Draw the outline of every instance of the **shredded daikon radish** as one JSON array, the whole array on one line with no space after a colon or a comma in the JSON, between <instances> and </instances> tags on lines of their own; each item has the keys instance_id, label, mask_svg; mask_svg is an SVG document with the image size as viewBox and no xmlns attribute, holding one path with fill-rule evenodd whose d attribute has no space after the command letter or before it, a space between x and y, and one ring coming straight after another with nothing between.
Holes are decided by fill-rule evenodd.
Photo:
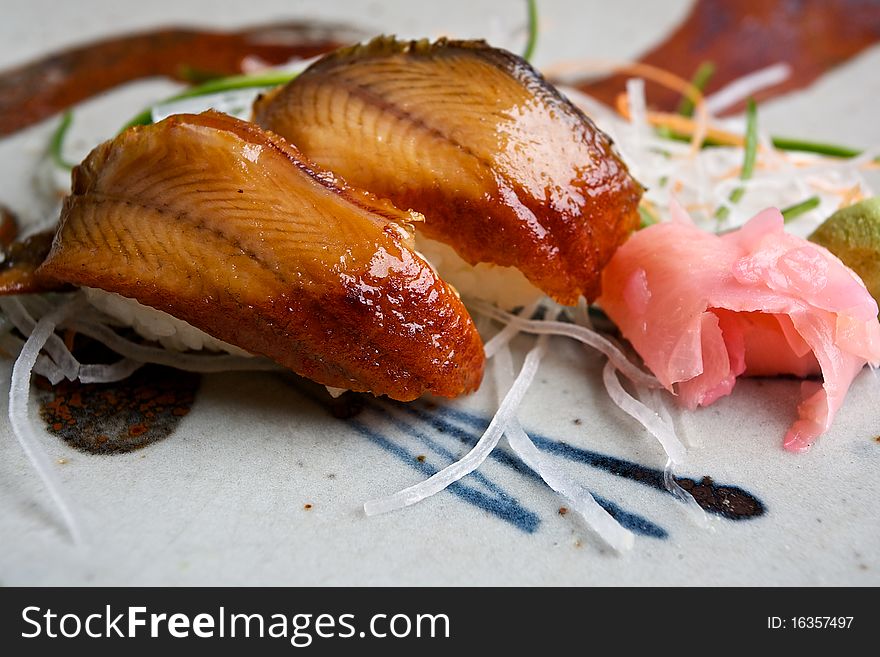
<instances>
[{"instance_id":1,"label":"shredded daikon radish","mask_svg":"<svg viewBox=\"0 0 880 657\"><path fill-rule=\"evenodd\" d=\"M73 319L65 322L64 326L73 328L83 334L93 338L117 353L129 359L143 363L154 363L192 372L256 371L281 369L279 365L262 358L234 356L226 354L218 355L173 352L160 348L141 345L127 340L108 327L103 325Z\"/></svg>"},{"instance_id":2,"label":"shredded daikon radish","mask_svg":"<svg viewBox=\"0 0 880 657\"><path fill-rule=\"evenodd\" d=\"M644 140L647 138L650 127L647 121L647 104L645 96L645 84L643 79L639 78L631 78L626 82L627 95L629 102L629 111L632 123L634 127L633 144L635 149L640 151L644 149Z\"/></svg>"},{"instance_id":3,"label":"shredded daikon radish","mask_svg":"<svg viewBox=\"0 0 880 657\"><path fill-rule=\"evenodd\" d=\"M608 512L596 502L590 492L570 477L537 449L521 425L514 412L505 426L504 432L510 446L523 462L541 477L544 482L567 501L571 509L581 515L589 528L613 549L619 552L631 549L634 543L633 533L620 525ZM493 362L493 371L500 403L503 397L502 391L512 388L513 370L512 358L509 347L505 344L498 349Z\"/></svg>"},{"instance_id":4,"label":"shredded daikon radish","mask_svg":"<svg viewBox=\"0 0 880 657\"><path fill-rule=\"evenodd\" d=\"M654 376L643 371L633 364L619 348L599 333L585 327L553 320L528 320L516 316L479 301L473 301L469 304L479 312L492 318L515 326L519 331L541 335L556 335L569 337L592 347L603 354L611 360L620 372L635 383L649 387L660 387L659 383Z\"/></svg>"},{"instance_id":5,"label":"shredded daikon radish","mask_svg":"<svg viewBox=\"0 0 880 657\"><path fill-rule=\"evenodd\" d=\"M53 386L66 378L64 373L51 359L40 353L33 368L34 372L48 379ZM19 354L24 344L24 340L10 334L2 334L0 337L0 351L10 355L15 354Z\"/></svg>"},{"instance_id":6,"label":"shredded daikon radish","mask_svg":"<svg viewBox=\"0 0 880 657\"><path fill-rule=\"evenodd\" d=\"M272 87L251 87L242 89L231 90L205 95L169 101L154 105L151 110L152 121L156 123L172 115L187 113L197 114L211 109L245 120L250 120L254 99Z\"/></svg>"},{"instance_id":7,"label":"shredded daikon radish","mask_svg":"<svg viewBox=\"0 0 880 657\"><path fill-rule=\"evenodd\" d=\"M616 405L636 420L660 442L667 456L663 479L665 488L687 506L689 512L698 524L707 525L705 512L692 495L681 487L675 479L675 467L684 463L686 449L679 439L668 413L664 417L628 393L617 378L615 366L609 360L603 368L603 381L607 392Z\"/></svg>"},{"instance_id":8,"label":"shredded daikon radish","mask_svg":"<svg viewBox=\"0 0 880 657\"><path fill-rule=\"evenodd\" d=\"M66 378L64 372L49 358L42 354L40 354L37 359L33 371L49 380L51 385L57 384Z\"/></svg>"},{"instance_id":9,"label":"shredded daikon radish","mask_svg":"<svg viewBox=\"0 0 880 657\"><path fill-rule=\"evenodd\" d=\"M416 503L441 491L479 467L497 445L510 417L516 412L537 371L546 348L547 336L541 335L534 346L528 353L521 370L486 430L475 446L463 458L431 476L430 478L387 497L371 500L364 504L364 511L369 516L390 512Z\"/></svg>"},{"instance_id":10,"label":"shredded daikon radish","mask_svg":"<svg viewBox=\"0 0 880 657\"><path fill-rule=\"evenodd\" d=\"M30 422L29 413L29 402L31 373L41 350L54 333L57 322L73 309L75 301L60 307L54 312L40 319L26 341L13 367L10 388L8 414L12 430L28 458L40 477L58 508L65 525L77 546L85 545L85 537L83 529L74 511L73 503L68 499L47 455L39 443L39 439Z\"/></svg>"},{"instance_id":11,"label":"shredded daikon radish","mask_svg":"<svg viewBox=\"0 0 880 657\"><path fill-rule=\"evenodd\" d=\"M520 331L515 324L507 324L489 340L484 343L484 352L487 359L492 358L499 349L509 343ZM540 305L541 301L539 298L524 308L518 315L526 318L530 318Z\"/></svg>"},{"instance_id":12,"label":"shredded daikon radish","mask_svg":"<svg viewBox=\"0 0 880 657\"><path fill-rule=\"evenodd\" d=\"M680 408L673 407L676 411L676 417L673 418L670 408L671 394L663 388L657 388L651 389L638 386L636 392L646 405L654 409L669 426L671 426L683 444L687 447L697 447L701 445L700 441L691 434L686 433L679 425L682 415Z\"/></svg>"},{"instance_id":13,"label":"shredded daikon radish","mask_svg":"<svg viewBox=\"0 0 880 657\"><path fill-rule=\"evenodd\" d=\"M687 153L691 157L696 156L699 152L707 131L709 118L702 92L690 82L668 71L652 65L641 62L615 62L595 60L591 61L563 61L543 69L544 75L549 78L558 77L569 78L573 75L596 74L615 74L636 76L647 79L679 92L691 100L694 106L694 130ZM568 88L558 86L568 94ZM604 126L600 124L600 128L607 132Z\"/></svg>"},{"instance_id":14,"label":"shredded daikon radish","mask_svg":"<svg viewBox=\"0 0 880 657\"><path fill-rule=\"evenodd\" d=\"M665 422L658 414L631 395L624 389L617 377L617 371L614 364L609 360L603 368L603 382L608 393L614 403L626 413L636 420L659 441L670 461L675 465L683 463L686 455L686 450L676 435L673 427Z\"/></svg>"},{"instance_id":15,"label":"shredded daikon radish","mask_svg":"<svg viewBox=\"0 0 880 657\"><path fill-rule=\"evenodd\" d=\"M671 493L680 501L686 505L686 509L693 520L699 525L703 527L709 527L709 522L708 517L705 511L696 500L693 495L684 489L676 482L674 470L675 465L670 458L664 467L663 478L665 488Z\"/></svg>"},{"instance_id":16,"label":"shredded daikon radish","mask_svg":"<svg viewBox=\"0 0 880 657\"><path fill-rule=\"evenodd\" d=\"M858 158L845 158L778 150L768 134L759 134L759 152L751 180L739 181L739 170L742 165L745 124L744 118L710 119L708 110L718 111L758 90L781 82L788 73L785 65L776 65L742 77L703 103L707 119L705 125L678 115L639 111L643 101L638 85L630 85L626 100L628 119L575 89L560 87L573 103L579 106L611 137L633 175L647 188L642 203L652 208L660 219L666 219L670 200L674 196L687 208L698 225L708 230L723 230L737 227L766 207L787 208L814 196L819 197L819 206L797 217L786 227L790 232L805 237L840 206L873 194L861 172L875 166L878 150L870 145ZM732 136L737 145L694 150L695 139L703 128L707 135L723 135L726 144ZM721 223L714 216L718 207L728 204L729 192L741 186L746 192ZM655 125L692 137L690 144L670 139L655 133ZM629 69L633 75L654 80L656 71ZM584 71L584 64L576 64L556 70ZM602 69L602 63L586 62L586 69ZM671 79L660 82L674 88L682 82ZM666 122L656 123L661 115Z\"/></svg>"},{"instance_id":17,"label":"shredded daikon radish","mask_svg":"<svg viewBox=\"0 0 880 657\"><path fill-rule=\"evenodd\" d=\"M80 364L67 348L61 339L51 331L45 344L45 349L54 362L69 380L76 380ZM36 322L17 297L1 297L0 302L0 308L23 335L28 336L35 330ZM71 303L80 304L79 298L75 298Z\"/></svg>"},{"instance_id":18,"label":"shredded daikon radish","mask_svg":"<svg viewBox=\"0 0 880 657\"><path fill-rule=\"evenodd\" d=\"M589 330L595 330L591 319L589 315L589 305L584 297L580 297L574 311L574 315L575 323Z\"/></svg>"},{"instance_id":19,"label":"shredded daikon radish","mask_svg":"<svg viewBox=\"0 0 880 657\"><path fill-rule=\"evenodd\" d=\"M38 319L43 316L55 310L60 302L67 298L71 295L53 295L49 296L37 295L25 295L18 298L31 316Z\"/></svg>"},{"instance_id":20,"label":"shredded daikon radish","mask_svg":"<svg viewBox=\"0 0 880 657\"><path fill-rule=\"evenodd\" d=\"M81 383L106 383L115 382L126 379L137 370L145 364L128 358L124 358L112 364L84 364L80 366L79 379Z\"/></svg>"},{"instance_id":21,"label":"shredded daikon radish","mask_svg":"<svg viewBox=\"0 0 880 657\"><path fill-rule=\"evenodd\" d=\"M707 112L714 115L735 104L746 100L757 92L784 82L790 76L792 69L788 63L781 62L758 70L738 78L705 99Z\"/></svg>"}]
</instances>

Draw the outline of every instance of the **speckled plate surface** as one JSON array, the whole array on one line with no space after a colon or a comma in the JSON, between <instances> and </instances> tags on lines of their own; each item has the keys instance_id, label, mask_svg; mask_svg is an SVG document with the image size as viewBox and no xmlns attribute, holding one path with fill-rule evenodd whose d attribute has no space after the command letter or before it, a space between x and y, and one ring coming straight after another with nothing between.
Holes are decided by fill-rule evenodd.
<instances>
[{"instance_id":1,"label":"speckled plate surface","mask_svg":"<svg viewBox=\"0 0 880 657\"><path fill-rule=\"evenodd\" d=\"M518 417L538 446L584 484L636 534L635 548L620 556L605 549L571 513L560 512L561 501L502 447L480 469L449 490L407 510L369 519L363 514L363 501L411 485L465 453L489 421L495 393L490 379L476 395L453 402L400 404L370 399L334 404L315 386L281 374L172 375L149 369L133 381L77 398L62 390L37 389L44 411L32 420L46 431L41 439L88 529L89 549L74 549L7 424L4 400L0 431L0 573L1 584L529 584L715 585L880 584L880 523L875 502L880 496L880 384L872 371L863 370L829 433L806 455L783 451L780 438L795 416L800 383L783 379L742 380L732 395L699 412L680 416L682 433L694 444L681 480L710 510L708 527L700 526L661 485L664 457L657 443L609 402L601 383L601 359L571 342L556 338ZM54 2L37 0L8 7L0 31L0 67L6 68L51 50L116 31L183 23L229 27L286 18L322 19L404 36L486 37L497 45L520 50L525 16L518 2L297 2ZM537 65L574 57L626 59L643 51L683 17L690 2L544 2ZM873 47L806 90L763 105L761 118L768 130L863 146L880 145L875 99L880 95L880 49ZM168 82L144 82L87 103L79 110L70 149L80 156L139 109L175 88ZM54 122L48 121L0 142L0 199L30 219L40 215L29 181ZM136 399L138 411L115 428L135 442L160 438L135 452L89 455L67 444L89 420L83 408L111 410ZM514 350L521 356L533 339L520 336ZM0 378L7 387L11 363L1 362Z\"/></svg>"}]
</instances>

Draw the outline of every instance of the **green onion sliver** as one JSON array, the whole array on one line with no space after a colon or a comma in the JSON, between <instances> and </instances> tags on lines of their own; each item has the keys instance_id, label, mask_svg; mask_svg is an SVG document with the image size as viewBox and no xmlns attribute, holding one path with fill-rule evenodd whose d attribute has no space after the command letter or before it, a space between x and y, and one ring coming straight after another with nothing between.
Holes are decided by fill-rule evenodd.
<instances>
[{"instance_id":1,"label":"green onion sliver","mask_svg":"<svg viewBox=\"0 0 880 657\"><path fill-rule=\"evenodd\" d=\"M66 136L72 123L73 113L69 110L64 112L59 123L51 137L49 145L49 150L52 161L58 167L64 169L71 170L75 165L67 161L63 155L63 149Z\"/></svg>"},{"instance_id":2,"label":"green onion sliver","mask_svg":"<svg viewBox=\"0 0 880 657\"><path fill-rule=\"evenodd\" d=\"M638 212L641 220L639 228L642 229L659 222L659 219L645 206L640 204L638 207Z\"/></svg>"},{"instance_id":3,"label":"green onion sliver","mask_svg":"<svg viewBox=\"0 0 880 657\"><path fill-rule=\"evenodd\" d=\"M747 181L752 177L756 161L758 140L756 103L750 98L747 105L746 116L746 129L744 161L739 178L743 181ZM738 204L745 192L745 187L736 187L729 196L729 202ZM720 206L714 216L722 220L727 218L729 214L729 206Z\"/></svg>"},{"instance_id":4,"label":"green onion sliver","mask_svg":"<svg viewBox=\"0 0 880 657\"><path fill-rule=\"evenodd\" d=\"M700 64L691 81L691 85L696 88L702 93L715 71L715 67L713 63L709 61L705 61ZM677 110L678 114L688 117L693 115L695 107L693 101L687 96L683 96Z\"/></svg>"},{"instance_id":5,"label":"green onion sliver","mask_svg":"<svg viewBox=\"0 0 880 657\"><path fill-rule=\"evenodd\" d=\"M820 205L820 199L818 196L814 196L781 210L785 223L787 223L793 219L814 209Z\"/></svg>"},{"instance_id":6,"label":"green onion sliver","mask_svg":"<svg viewBox=\"0 0 880 657\"><path fill-rule=\"evenodd\" d=\"M862 154L862 150L840 145L808 141L798 139L774 136L776 137L771 137L772 145L779 150L803 152L811 153L833 157L846 158L851 158L856 157ZM880 163L880 157L876 157L873 161Z\"/></svg>"},{"instance_id":7,"label":"green onion sliver","mask_svg":"<svg viewBox=\"0 0 880 657\"><path fill-rule=\"evenodd\" d=\"M164 103L234 90L264 87L272 87L286 83L296 77L297 73L272 71L274 72L251 75L243 75L227 77L209 81L186 90L162 101ZM139 125L149 125L152 121L152 109L148 108L140 113L123 126L122 130Z\"/></svg>"},{"instance_id":8,"label":"green onion sliver","mask_svg":"<svg viewBox=\"0 0 880 657\"><path fill-rule=\"evenodd\" d=\"M537 0L526 0L528 19L528 39L523 54L523 58L529 61L532 57L536 46L538 29L538 21Z\"/></svg>"}]
</instances>

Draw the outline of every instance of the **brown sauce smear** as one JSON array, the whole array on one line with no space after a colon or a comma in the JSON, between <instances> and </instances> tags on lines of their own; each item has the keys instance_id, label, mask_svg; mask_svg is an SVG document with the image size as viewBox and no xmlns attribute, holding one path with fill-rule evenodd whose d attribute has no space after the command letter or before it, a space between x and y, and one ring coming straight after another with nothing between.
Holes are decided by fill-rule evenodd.
<instances>
[{"instance_id":1,"label":"brown sauce smear","mask_svg":"<svg viewBox=\"0 0 880 657\"><path fill-rule=\"evenodd\" d=\"M119 382L95 384L63 381L53 386L42 376L34 376L39 403L39 412L47 431L59 437L75 449L94 454L110 454L130 452L170 436L190 410L201 380L201 375L158 365L145 365L129 377ZM74 355L84 363L111 363L120 357L99 343L83 336L67 336L73 341ZM132 334L128 338L140 340Z\"/></svg>"},{"instance_id":2,"label":"brown sauce smear","mask_svg":"<svg viewBox=\"0 0 880 657\"><path fill-rule=\"evenodd\" d=\"M323 27L307 23L291 22L249 28L235 33L172 27L105 39L52 54L16 68L0 72L0 136L11 134L97 94L136 79L158 76L189 82L192 72L223 76L242 73L244 60L249 57L257 58L268 65L279 65L295 57L307 58L330 51L342 45L335 34L352 33L342 28Z\"/></svg>"},{"instance_id":3,"label":"brown sauce smear","mask_svg":"<svg viewBox=\"0 0 880 657\"><path fill-rule=\"evenodd\" d=\"M40 414L47 430L77 449L94 454L126 453L165 438L173 433L181 419L190 411L200 379L200 375L148 364L123 381L104 384L84 384L77 382L64 381L52 387L44 377L35 377L40 399Z\"/></svg>"},{"instance_id":4,"label":"brown sauce smear","mask_svg":"<svg viewBox=\"0 0 880 657\"><path fill-rule=\"evenodd\" d=\"M711 477L705 476L699 481L683 478L676 478L677 483L685 490L690 493L703 509L733 520L759 516L763 514L765 510L763 504L756 498L738 487L719 485L715 483Z\"/></svg>"},{"instance_id":5,"label":"brown sauce smear","mask_svg":"<svg viewBox=\"0 0 880 657\"><path fill-rule=\"evenodd\" d=\"M870 0L698 0L683 23L660 44L639 58L641 62L662 68L690 80L699 65L706 61L714 63L715 71L705 91L711 93L743 75L780 62L788 62L792 68L791 75L785 82L757 93L754 100L762 100L806 87L827 71L843 63L880 40L880 2ZM624 91L627 75L617 75L596 81L585 81L577 85L579 89L612 106L618 94ZM651 107L674 112L681 98L681 94L647 81L647 96ZM725 113L735 113L743 110L743 104L729 108Z\"/></svg>"}]
</instances>

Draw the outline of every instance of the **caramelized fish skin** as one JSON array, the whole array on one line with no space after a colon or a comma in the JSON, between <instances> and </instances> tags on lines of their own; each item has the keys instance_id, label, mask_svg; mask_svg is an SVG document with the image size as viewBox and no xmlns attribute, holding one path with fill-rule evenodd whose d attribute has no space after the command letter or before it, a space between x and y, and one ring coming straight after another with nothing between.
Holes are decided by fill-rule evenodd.
<instances>
[{"instance_id":1,"label":"caramelized fish skin","mask_svg":"<svg viewBox=\"0 0 880 657\"><path fill-rule=\"evenodd\" d=\"M582 294L593 300L599 293L599 273L614 251L638 224L637 206L643 190L614 151L610 139L521 58L478 41L400 42L382 36L365 45L343 49L322 58L289 84L257 100L254 121L294 142L309 158L338 173L350 183L391 199L399 207L416 209L427 217L420 229L426 236L449 244L470 264L485 262L518 267L530 281L561 303L573 305Z\"/></svg>"},{"instance_id":2,"label":"caramelized fish skin","mask_svg":"<svg viewBox=\"0 0 880 657\"><path fill-rule=\"evenodd\" d=\"M211 112L199 115L178 115L151 126L135 128L96 148L74 172L73 193L66 201L52 250L38 274L65 282L112 291L171 314L222 340L267 357L322 384L410 401L426 391L445 396L460 395L479 386L484 358L480 338L460 300L407 245L408 234L397 222L413 217L356 190L310 164L284 140L243 121Z\"/></svg>"}]
</instances>

